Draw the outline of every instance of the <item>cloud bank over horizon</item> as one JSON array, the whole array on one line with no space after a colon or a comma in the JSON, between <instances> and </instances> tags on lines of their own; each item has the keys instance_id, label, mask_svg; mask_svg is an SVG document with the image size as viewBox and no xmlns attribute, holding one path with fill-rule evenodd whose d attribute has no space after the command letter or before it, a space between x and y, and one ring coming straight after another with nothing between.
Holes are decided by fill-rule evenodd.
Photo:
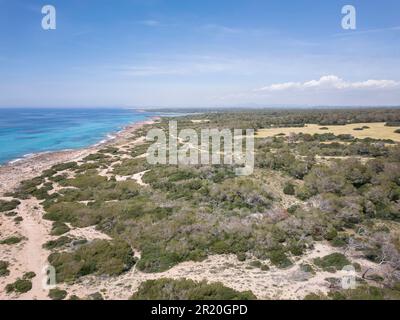
<instances>
[{"instance_id":1,"label":"cloud bank over horizon","mask_svg":"<svg viewBox=\"0 0 400 320\"><path fill-rule=\"evenodd\" d=\"M288 82L272 84L255 90L256 92L269 91L269 92L280 91L295 89L305 90L312 89L335 89L339 90L350 89L377 89L400 88L400 81L390 80L377 80L371 79L369 80L352 82L346 81L339 77L335 75L326 75L317 80L312 80L304 82Z\"/></svg>"}]
</instances>

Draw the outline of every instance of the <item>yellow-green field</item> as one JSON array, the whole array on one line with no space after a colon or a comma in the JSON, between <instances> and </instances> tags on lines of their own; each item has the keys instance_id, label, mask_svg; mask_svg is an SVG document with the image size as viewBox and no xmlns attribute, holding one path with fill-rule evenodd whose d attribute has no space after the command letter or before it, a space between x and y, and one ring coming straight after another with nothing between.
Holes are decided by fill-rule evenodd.
<instances>
[{"instance_id":1,"label":"yellow-green field","mask_svg":"<svg viewBox=\"0 0 400 320\"><path fill-rule=\"evenodd\" d=\"M390 139L397 142L400 142L400 134L395 132L395 130L400 129L400 127L393 127L385 126L385 123L355 123L357 124L339 125L328 125L328 126L313 124L306 124L305 127L294 127L274 128L262 129L258 130L256 137L262 138L275 136L282 133L286 135L293 133L315 134L332 133L336 135L345 134L351 134L353 137L361 139L367 138L382 139ZM360 128L365 126L365 127L370 127L362 130L353 130L356 128ZM320 128L329 128L324 130Z\"/></svg>"}]
</instances>

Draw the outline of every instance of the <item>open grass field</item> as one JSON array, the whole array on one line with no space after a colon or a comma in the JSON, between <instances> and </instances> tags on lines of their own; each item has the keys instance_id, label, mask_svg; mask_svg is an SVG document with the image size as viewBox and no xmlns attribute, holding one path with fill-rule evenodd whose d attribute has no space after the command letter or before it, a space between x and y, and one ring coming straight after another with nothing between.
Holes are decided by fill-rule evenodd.
<instances>
[{"instance_id":1,"label":"open grass field","mask_svg":"<svg viewBox=\"0 0 400 320\"><path fill-rule=\"evenodd\" d=\"M332 133L335 135L350 134L354 137L360 139L370 138L377 139L390 139L397 142L400 142L400 134L395 132L396 130L400 129L400 127L395 127L385 126L385 123L381 122L375 123L360 123L344 125L334 125L324 126L316 124L306 124L305 127L297 127L275 128L262 129L258 130L256 137L262 138L275 136L281 134L289 135L291 133L315 134ZM353 130L355 129L365 127L361 130Z\"/></svg>"}]
</instances>

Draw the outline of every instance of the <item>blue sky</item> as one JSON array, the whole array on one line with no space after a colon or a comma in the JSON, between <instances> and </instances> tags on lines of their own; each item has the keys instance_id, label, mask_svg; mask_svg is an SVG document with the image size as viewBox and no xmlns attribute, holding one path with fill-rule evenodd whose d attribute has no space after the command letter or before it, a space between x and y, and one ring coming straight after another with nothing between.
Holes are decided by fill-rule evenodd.
<instances>
[{"instance_id":1,"label":"blue sky","mask_svg":"<svg viewBox=\"0 0 400 320\"><path fill-rule=\"evenodd\" d=\"M180 107L309 105L400 105L400 1L396 0L328 0L117 0L0 0L0 106L41 106L45 107L88 106L127 106L146 107L157 106ZM57 15L57 29L44 31L41 27L41 7L47 4L55 5ZM341 26L341 8L348 3L356 7L357 13L357 30L344 30Z\"/></svg>"}]
</instances>

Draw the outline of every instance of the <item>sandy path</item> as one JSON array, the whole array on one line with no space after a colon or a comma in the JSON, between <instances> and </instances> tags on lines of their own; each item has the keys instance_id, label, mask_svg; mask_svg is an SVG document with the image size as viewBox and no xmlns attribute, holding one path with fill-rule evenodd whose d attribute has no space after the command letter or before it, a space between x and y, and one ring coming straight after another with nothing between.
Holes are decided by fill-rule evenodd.
<instances>
[{"instance_id":1,"label":"sandy path","mask_svg":"<svg viewBox=\"0 0 400 320\"><path fill-rule=\"evenodd\" d=\"M10 262L10 270L12 271L9 276L3 279L2 285L14 282L17 278L21 278L25 272L35 272L36 276L32 280L32 289L27 293L19 295L12 294L8 296L4 291L4 285L0 289L0 299L7 299L11 298L18 299L47 299L47 290L43 288L42 283L43 278L42 273L43 268L46 266L47 262L48 251L41 246L52 237L48 236L51 228L51 222L42 219L43 210L37 199L30 199L28 200L22 200L20 205L16 210L23 219L21 223L17 225L9 221L7 227L10 233L14 234L18 234L26 238L22 243L8 246L9 255L5 259Z\"/></svg>"},{"instance_id":2,"label":"sandy path","mask_svg":"<svg viewBox=\"0 0 400 320\"><path fill-rule=\"evenodd\" d=\"M32 290L20 297L24 299L46 299L48 293L47 289L43 288L43 270L47 264L48 251L41 246L50 239L49 233L51 229L51 223L42 219L43 210L35 208L41 208L37 200L28 200L22 203L20 211L24 220L21 224L24 236L28 239L21 255L22 263L28 271L32 271L36 273L36 277L32 279Z\"/></svg>"}]
</instances>

